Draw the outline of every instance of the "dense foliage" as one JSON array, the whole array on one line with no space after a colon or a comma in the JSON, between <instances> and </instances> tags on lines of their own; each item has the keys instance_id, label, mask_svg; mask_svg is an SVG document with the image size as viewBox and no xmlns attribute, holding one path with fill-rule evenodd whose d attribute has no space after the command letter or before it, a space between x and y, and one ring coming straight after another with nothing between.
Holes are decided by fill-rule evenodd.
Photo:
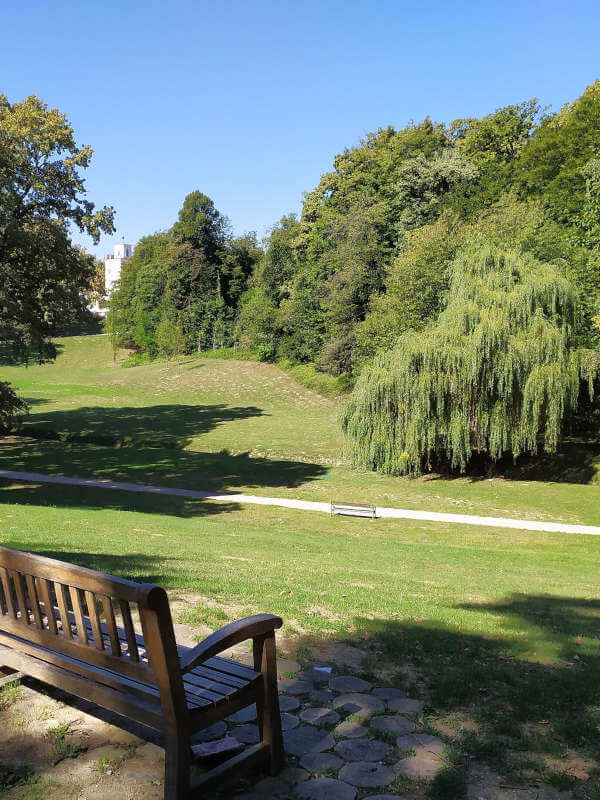
<instances>
[{"instance_id":1,"label":"dense foliage","mask_svg":"<svg viewBox=\"0 0 600 800\"><path fill-rule=\"evenodd\" d=\"M529 254L501 249L480 237L462 249L450 266L450 286L446 305L437 322L421 332L410 330L400 335L394 348L380 355L361 374L343 417L343 428L355 444L358 462L394 474L417 472L432 463L448 462L452 468L465 469L473 452L485 452L495 461L508 451L516 457L523 451L536 453L539 447L553 451L558 443L565 412L576 408L582 377L589 383L597 367L593 353L573 346L575 291L554 266L543 264Z\"/></svg>"},{"instance_id":2,"label":"dense foliage","mask_svg":"<svg viewBox=\"0 0 600 800\"><path fill-rule=\"evenodd\" d=\"M169 231L145 237L139 242L133 256L124 264L118 288L111 297L107 328L115 344L137 348L153 356L160 355L168 357L182 353L231 345L235 312L242 294L247 288L247 281L260 254L254 235L232 238L229 229L229 224L206 195L196 191L186 197L178 218Z\"/></svg>"},{"instance_id":3,"label":"dense foliage","mask_svg":"<svg viewBox=\"0 0 600 800\"><path fill-rule=\"evenodd\" d=\"M120 289L112 299L108 325L115 341L155 355L238 344L263 360L278 360L358 382L343 421L362 463L392 472L416 471L431 459L443 459L463 470L476 450L493 457L556 447L564 423L576 413L584 351L598 351L600 332L600 87L599 81L557 113L542 113L536 99L509 105L480 118L457 119L445 125L426 120L400 129L382 128L334 158L333 168L304 199L301 217L283 216L259 249L253 237L231 238L226 220L199 191L189 195L172 230L143 239L123 273ZM561 374L543 388L534 381L552 356ZM516 294L530 304L509 324L505 316ZM482 328L492 320L499 326L493 344L481 342ZM514 385L499 389L510 356ZM593 357L589 355L587 391L594 388ZM530 353L520 353L516 343L531 341ZM506 270L515 270L515 286L508 280ZM594 418L588 394L585 413ZM481 263L489 266L484 278ZM412 428L399 431L410 420Z\"/></svg>"},{"instance_id":4,"label":"dense foliage","mask_svg":"<svg viewBox=\"0 0 600 800\"><path fill-rule=\"evenodd\" d=\"M105 207L97 211L86 197L81 171L89 166L93 150L88 146L77 146L70 122L57 109L50 109L34 95L12 105L4 95L0 95L0 341L3 353L27 360L32 357L42 360L54 357L55 350L50 338L56 326L83 309L93 280L95 260L70 242L70 229L72 225L98 239L101 232L113 232L113 209ZM8 385L0 382L0 428L9 427L24 406Z\"/></svg>"}]
</instances>

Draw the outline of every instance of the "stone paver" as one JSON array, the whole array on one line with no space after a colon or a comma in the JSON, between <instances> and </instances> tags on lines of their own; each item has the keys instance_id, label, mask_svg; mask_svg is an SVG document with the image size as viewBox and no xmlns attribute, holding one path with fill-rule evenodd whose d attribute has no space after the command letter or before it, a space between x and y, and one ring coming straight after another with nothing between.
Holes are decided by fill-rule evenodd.
<instances>
[{"instance_id":1,"label":"stone paver","mask_svg":"<svg viewBox=\"0 0 600 800\"><path fill-rule=\"evenodd\" d=\"M285 712L292 712L297 710L300 706L300 702L298 698L290 695L283 694L279 696L279 701L280 711Z\"/></svg>"},{"instance_id":2,"label":"stone paver","mask_svg":"<svg viewBox=\"0 0 600 800\"><path fill-rule=\"evenodd\" d=\"M311 681L317 684L327 683L331 677L331 671L320 670L314 667L309 667L304 669L299 673L299 677L304 680Z\"/></svg>"},{"instance_id":3,"label":"stone paver","mask_svg":"<svg viewBox=\"0 0 600 800\"><path fill-rule=\"evenodd\" d=\"M387 702L388 710L399 713L419 713L422 709L423 705L421 701L411 698L406 697L402 698L392 699Z\"/></svg>"},{"instance_id":4,"label":"stone paver","mask_svg":"<svg viewBox=\"0 0 600 800\"><path fill-rule=\"evenodd\" d=\"M333 690L341 693L358 692L369 692L373 685L367 681L360 678L348 675L332 678L329 682L329 687Z\"/></svg>"},{"instance_id":5,"label":"stone paver","mask_svg":"<svg viewBox=\"0 0 600 800\"><path fill-rule=\"evenodd\" d=\"M379 740L361 739L341 740L335 747L335 752L347 761L356 762L368 761L372 762L379 761L386 757L390 751L390 746L386 743Z\"/></svg>"},{"instance_id":6,"label":"stone paver","mask_svg":"<svg viewBox=\"0 0 600 800\"><path fill-rule=\"evenodd\" d=\"M372 694L377 697L387 702L396 700L401 699L406 697L406 693L402 690L396 688L390 687L380 687L372 690Z\"/></svg>"},{"instance_id":7,"label":"stone paver","mask_svg":"<svg viewBox=\"0 0 600 800\"><path fill-rule=\"evenodd\" d=\"M256 725L250 724L244 724L234 727L232 730L232 734L237 740L246 744L255 744L259 742L260 738L258 728Z\"/></svg>"},{"instance_id":8,"label":"stone paver","mask_svg":"<svg viewBox=\"0 0 600 800\"><path fill-rule=\"evenodd\" d=\"M337 725L333 732L334 736L352 739L364 737L368 734L368 729L362 725L351 720L347 720Z\"/></svg>"},{"instance_id":9,"label":"stone paver","mask_svg":"<svg viewBox=\"0 0 600 800\"><path fill-rule=\"evenodd\" d=\"M227 730L226 722L220 721L196 733L192 738L192 743L195 744L207 742L216 739L218 739L224 736Z\"/></svg>"},{"instance_id":10,"label":"stone paver","mask_svg":"<svg viewBox=\"0 0 600 800\"><path fill-rule=\"evenodd\" d=\"M338 769L342 766L343 762L341 758L331 753L309 753L300 758L300 766L310 772L325 772L328 770L333 770Z\"/></svg>"},{"instance_id":11,"label":"stone paver","mask_svg":"<svg viewBox=\"0 0 600 800\"><path fill-rule=\"evenodd\" d=\"M291 714L287 712L281 712L281 718L282 730L285 731L291 730L299 726L300 721L297 716Z\"/></svg>"},{"instance_id":12,"label":"stone paver","mask_svg":"<svg viewBox=\"0 0 600 800\"><path fill-rule=\"evenodd\" d=\"M365 800L404 800L401 798L397 795L385 794L379 794L377 795L370 795L362 799Z\"/></svg>"},{"instance_id":13,"label":"stone paver","mask_svg":"<svg viewBox=\"0 0 600 800\"><path fill-rule=\"evenodd\" d=\"M375 730L396 735L400 735L412 733L415 727L413 722L400 715L389 716L387 715L373 717L370 722L370 726Z\"/></svg>"},{"instance_id":14,"label":"stone paver","mask_svg":"<svg viewBox=\"0 0 600 800\"><path fill-rule=\"evenodd\" d=\"M385 711L385 702L378 698L368 694L356 693L348 693L340 695L334 699L332 705L337 710L341 709L349 714L356 714L367 717Z\"/></svg>"},{"instance_id":15,"label":"stone paver","mask_svg":"<svg viewBox=\"0 0 600 800\"><path fill-rule=\"evenodd\" d=\"M283 736L285 750L292 755L298 756L302 756L308 753L314 753L321 752L334 748L335 742L330 733L313 726L303 725L290 731L286 731Z\"/></svg>"},{"instance_id":16,"label":"stone paver","mask_svg":"<svg viewBox=\"0 0 600 800\"><path fill-rule=\"evenodd\" d=\"M242 709L227 717L226 721L234 723L246 723L254 721L257 717L257 713L256 704L253 704Z\"/></svg>"},{"instance_id":17,"label":"stone paver","mask_svg":"<svg viewBox=\"0 0 600 800\"><path fill-rule=\"evenodd\" d=\"M290 695L297 696L309 693L314 687L312 682L295 679L285 679L279 681L279 689L280 691Z\"/></svg>"},{"instance_id":18,"label":"stone paver","mask_svg":"<svg viewBox=\"0 0 600 800\"><path fill-rule=\"evenodd\" d=\"M300 797L310 800L355 800L357 793L356 788L344 782L329 778L317 778L304 782L295 788Z\"/></svg>"},{"instance_id":19,"label":"stone paver","mask_svg":"<svg viewBox=\"0 0 600 800\"><path fill-rule=\"evenodd\" d=\"M327 688L320 688L322 689L317 689L311 692L309 696L309 700L314 703L320 704L324 704L331 703L335 695L331 689Z\"/></svg>"},{"instance_id":20,"label":"stone paver","mask_svg":"<svg viewBox=\"0 0 600 800\"><path fill-rule=\"evenodd\" d=\"M300 715L301 720L312 725L321 726L338 723L340 721L340 717L338 713L329 708L309 707L301 712Z\"/></svg>"},{"instance_id":21,"label":"stone paver","mask_svg":"<svg viewBox=\"0 0 600 800\"><path fill-rule=\"evenodd\" d=\"M340 779L352 785L362 788L367 788L384 787L392 783L395 777L394 771L389 767L371 762L356 762L347 765L340 770L339 775Z\"/></svg>"}]
</instances>

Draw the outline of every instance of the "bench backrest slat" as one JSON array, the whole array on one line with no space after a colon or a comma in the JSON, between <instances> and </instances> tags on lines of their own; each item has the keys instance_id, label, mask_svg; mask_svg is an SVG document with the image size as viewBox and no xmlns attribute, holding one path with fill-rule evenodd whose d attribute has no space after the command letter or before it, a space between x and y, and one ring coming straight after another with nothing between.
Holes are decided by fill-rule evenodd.
<instances>
[{"instance_id":1,"label":"bench backrest slat","mask_svg":"<svg viewBox=\"0 0 600 800\"><path fill-rule=\"evenodd\" d=\"M127 678L155 685L160 693L164 713L173 716L186 705L168 601L165 590L151 584L141 584L33 554L0 547L0 642L18 648L20 641L31 642L52 652L53 664L63 661L66 669L77 671L79 661L110 670ZM136 634L134 620L139 617L142 635ZM171 675L163 676L167 664ZM82 664L81 675L86 671Z\"/></svg>"}]
</instances>

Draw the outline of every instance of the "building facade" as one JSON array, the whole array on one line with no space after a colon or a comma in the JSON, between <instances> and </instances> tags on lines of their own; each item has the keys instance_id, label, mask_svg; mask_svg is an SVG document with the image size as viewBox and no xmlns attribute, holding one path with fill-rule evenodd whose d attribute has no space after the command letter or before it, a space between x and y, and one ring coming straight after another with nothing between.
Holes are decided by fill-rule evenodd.
<instances>
[{"instance_id":1,"label":"building facade","mask_svg":"<svg viewBox=\"0 0 600 800\"><path fill-rule=\"evenodd\" d=\"M123 242L114 245L113 254L109 254L104 258L105 278L105 288L106 296L110 297L115 285L119 280L121 275L122 265L130 258L133 253L133 248L131 244ZM102 307L97 302L88 308L93 315L99 318L104 318L108 312L107 308Z\"/></svg>"}]
</instances>

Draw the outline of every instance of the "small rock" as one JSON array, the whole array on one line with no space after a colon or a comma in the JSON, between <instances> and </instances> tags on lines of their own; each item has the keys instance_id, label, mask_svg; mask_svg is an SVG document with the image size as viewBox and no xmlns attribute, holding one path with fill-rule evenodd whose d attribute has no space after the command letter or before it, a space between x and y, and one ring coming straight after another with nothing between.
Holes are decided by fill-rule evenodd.
<instances>
[{"instance_id":1,"label":"small rock","mask_svg":"<svg viewBox=\"0 0 600 800\"><path fill-rule=\"evenodd\" d=\"M308 800L355 800L357 792L355 787L341 781L329 778L319 778L309 780L301 784L297 789L299 796Z\"/></svg>"},{"instance_id":2,"label":"small rock","mask_svg":"<svg viewBox=\"0 0 600 800\"><path fill-rule=\"evenodd\" d=\"M311 692L309 696L310 701L314 703L323 704L331 703L334 697L334 693L331 689L327 688L323 688L321 689L317 689Z\"/></svg>"},{"instance_id":3,"label":"small rock","mask_svg":"<svg viewBox=\"0 0 600 800\"><path fill-rule=\"evenodd\" d=\"M341 769L339 775L340 779L355 786L363 788L384 787L391 783L395 777L393 770L386 766L370 762L355 762L347 765Z\"/></svg>"},{"instance_id":4,"label":"small rock","mask_svg":"<svg viewBox=\"0 0 600 800\"><path fill-rule=\"evenodd\" d=\"M279 680L279 689L280 691L290 695L297 696L310 693L309 692L314 688L312 682L294 679Z\"/></svg>"},{"instance_id":5,"label":"small rock","mask_svg":"<svg viewBox=\"0 0 600 800\"><path fill-rule=\"evenodd\" d=\"M281 720L282 730L285 731L291 730L295 728L299 725L299 720L297 716L290 714L284 711L281 715Z\"/></svg>"},{"instance_id":6,"label":"small rock","mask_svg":"<svg viewBox=\"0 0 600 800\"><path fill-rule=\"evenodd\" d=\"M234 727L232 730L233 735L241 742L248 744L255 744L260 741L260 737L258 727L252 724L245 724Z\"/></svg>"},{"instance_id":7,"label":"small rock","mask_svg":"<svg viewBox=\"0 0 600 800\"><path fill-rule=\"evenodd\" d=\"M378 740L358 739L340 741L335 747L335 751L347 761L356 762L360 762L367 761L372 762L379 761L386 757L390 750L390 746L384 742Z\"/></svg>"},{"instance_id":8,"label":"small rock","mask_svg":"<svg viewBox=\"0 0 600 800\"><path fill-rule=\"evenodd\" d=\"M283 735L285 750L292 755L301 756L310 753L322 752L330 749L334 747L335 743L332 736L327 732L315 727L307 725L303 725L292 730L286 731Z\"/></svg>"},{"instance_id":9,"label":"small rock","mask_svg":"<svg viewBox=\"0 0 600 800\"><path fill-rule=\"evenodd\" d=\"M396 741L398 748L402 750L414 750L416 754L400 760L393 769L398 773L414 779L432 779L443 766L441 755L446 747L440 738L424 734L409 734L398 737Z\"/></svg>"},{"instance_id":10,"label":"small rock","mask_svg":"<svg viewBox=\"0 0 600 800\"><path fill-rule=\"evenodd\" d=\"M341 719L338 713L328 708L319 708L309 707L300 713L300 717L303 721L313 725L321 726L331 724L336 724Z\"/></svg>"},{"instance_id":11,"label":"small rock","mask_svg":"<svg viewBox=\"0 0 600 800\"><path fill-rule=\"evenodd\" d=\"M234 723L246 723L254 721L257 717L257 711L256 704L253 704L242 709L227 717L226 721Z\"/></svg>"},{"instance_id":12,"label":"small rock","mask_svg":"<svg viewBox=\"0 0 600 800\"><path fill-rule=\"evenodd\" d=\"M300 706L300 701L295 697L288 695L283 694L279 696L279 701L280 711L285 712L292 712L297 710Z\"/></svg>"},{"instance_id":13,"label":"small rock","mask_svg":"<svg viewBox=\"0 0 600 800\"><path fill-rule=\"evenodd\" d=\"M367 692L371 690L372 684L360 678L348 675L332 678L329 682L329 687L333 690L343 693L354 692Z\"/></svg>"},{"instance_id":14,"label":"small rock","mask_svg":"<svg viewBox=\"0 0 600 800\"><path fill-rule=\"evenodd\" d=\"M191 738L191 744L198 744L221 738L225 735L227 728L225 722L219 721L208 727L195 733Z\"/></svg>"},{"instance_id":15,"label":"small rock","mask_svg":"<svg viewBox=\"0 0 600 800\"><path fill-rule=\"evenodd\" d=\"M310 777L308 772L304 769L288 766L277 776L289 784L294 785L306 780Z\"/></svg>"},{"instance_id":16,"label":"small rock","mask_svg":"<svg viewBox=\"0 0 600 800\"><path fill-rule=\"evenodd\" d=\"M327 683L331 677L331 668L328 672L324 669L320 670L314 667L310 667L300 671L300 677L304 680L311 681L318 684L321 683Z\"/></svg>"},{"instance_id":17,"label":"small rock","mask_svg":"<svg viewBox=\"0 0 600 800\"><path fill-rule=\"evenodd\" d=\"M337 725L333 732L335 737L341 737L349 739L353 739L360 738L366 735L368 732L367 728L354 721L347 720Z\"/></svg>"},{"instance_id":18,"label":"small rock","mask_svg":"<svg viewBox=\"0 0 600 800\"><path fill-rule=\"evenodd\" d=\"M385 710L385 705L384 701L371 695L359 693L348 693L340 695L334 699L332 704L335 709L341 709L347 713L352 714L358 714L366 717L381 713Z\"/></svg>"},{"instance_id":19,"label":"small rock","mask_svg":"<svg viewBox=\"0 0 600 800\"><path fill-rule=\"evenodd\" d=\"M308 753L301 758L300 763L301 767L310 772L325 772L329 770L337 770L343 763L342 759L335 755L330 753Z\"/></svg>"},{"instance_id":20,"label":"small rock","mask_svg":"<svg viewBox=\"0 0 600 800\"><path fill-rule=\"evenodd\" d=\"M379 731L390 733L396 735L408 734L414 732L414 723L400 715L395 716L378 716L372 719L370 723L371 727Z\"/></svg>"}]
</instances>

